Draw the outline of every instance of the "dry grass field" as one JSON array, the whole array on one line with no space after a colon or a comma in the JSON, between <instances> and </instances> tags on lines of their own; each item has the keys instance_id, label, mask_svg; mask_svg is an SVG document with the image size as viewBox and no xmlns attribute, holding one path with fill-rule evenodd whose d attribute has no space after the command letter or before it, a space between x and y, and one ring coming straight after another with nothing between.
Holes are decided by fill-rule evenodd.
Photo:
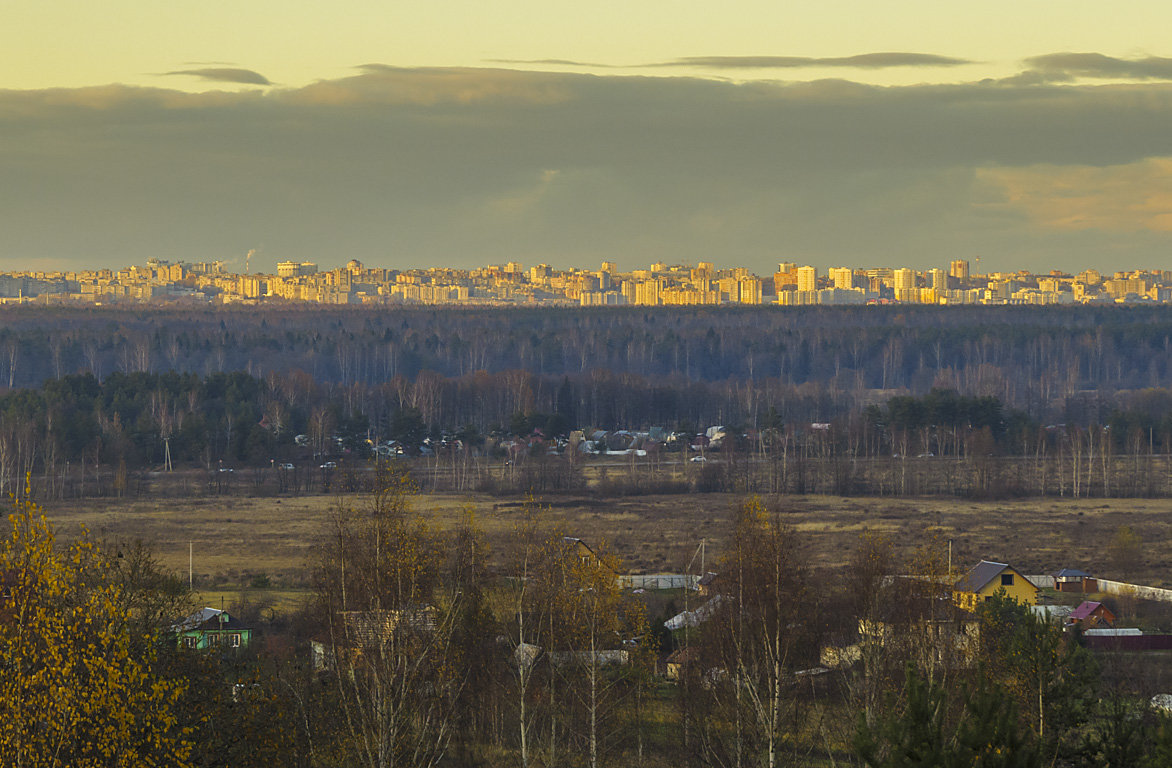
<instances>
[{"instance_id":1,"label":"dry grass field","mask_svg":"<svg viewBox=\"0 0 1172 768\"><path fill-rule=\"evenodd\" d=\"M976 501L936 498L899 499L792 496L765 499L803 539L814 565L833 568L846 563L861 531L884 531L909 550L935 535L941 541L953 540L955 566L961 569L982 558L1007 561L1028 573L1045 573L1064 567L1081 567L1099 575L1161 586L1172 586L1169 501L1134 499ZM140 539L152 546L166 566L186 575L190 541L197 582L213 589L238 589L263 573L280 589L304 587L307 567L332 507L340 503L362 504L361 499L322 495L274 498L221 497L53 502L45 510L62 535L73 536L84 526L96 537L113 540ZM566 535L578 536L592 543L606 539L632 572L681 572L702 539L706 539L709 566L718 559L730 508L744 498L730 494L689 494L685 495L599 498L586 495L554 496L541 500L548 522ZM415 509L439 528L452 528L470 504L493 549L494 560L503 561L519 520L521 500L479 495L438 494L415 497ZM1110 561L1108 545L1119 526L1128 525L1142 538L1141 556L1124 566Z\"/></svg>"}]
</instances>

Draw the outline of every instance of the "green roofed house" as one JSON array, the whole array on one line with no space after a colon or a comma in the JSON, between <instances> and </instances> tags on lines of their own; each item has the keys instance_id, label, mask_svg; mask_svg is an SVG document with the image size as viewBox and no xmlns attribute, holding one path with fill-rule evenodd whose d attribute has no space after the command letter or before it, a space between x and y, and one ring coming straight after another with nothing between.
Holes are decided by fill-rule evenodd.
<instances>
[{"instance_id":1,"label":"green roofed house","mask_svg":"<svg viewBox=\"0 0 1172 768\"><path fill-rule=\"evenodd\" d=\"M196 650L219 649L219 648L232 649L247 647L251 639L252 630L242 625L240 621L231 617L227 612L209 607L205 607L171 627L176 634L178 646Z\"/></svg>"}]
</instances>

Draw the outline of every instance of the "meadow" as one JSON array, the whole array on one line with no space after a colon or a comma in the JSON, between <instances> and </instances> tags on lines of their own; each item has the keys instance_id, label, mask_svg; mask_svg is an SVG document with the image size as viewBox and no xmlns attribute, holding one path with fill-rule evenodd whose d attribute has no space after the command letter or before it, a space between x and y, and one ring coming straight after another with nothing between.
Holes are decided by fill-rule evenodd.
<instances>
[{"instance_id":1,"label":"meadow","mask_svg":"<svg viewBox=\"0 0 1172 768\"><path fill-rule=\"evenodd\" d=\"M872 531L888 534L907 551L933 538L944 548L951 540L954 568L960 572L982 558L1010 562L1026 573L1049 573L1064 567L1079 567L1097 575L1159 586L1172 586L1165 564L1172 559L1172 540L1167 536L1168 502L1160 499L1047 499L980 501L949 498L857 498L806 495L763 497L803 541L805 551L816 569L836 569L846 564L861 532ZM152 548L164 566L186 577L190 544L195 585L200 588L234 590L260 583L279 590L303 590L329 516L340 505L365 503L360 495L324 494L280 497L212 496L174 498L57 500L46 503L46 513L63 536L75 536L84 526L94 537L114 543L139 539ZM716 569L730 509L746 498L736 493L686 494L606 497L584 494L539 497L542 519L563 535L579 537L595 546L602 540L622 558L626 570L638 573L683 573L703 539L707 568ZM452 529L470 508L491 547L490 562L499 566L507 562L510 543L522 516L523 498L470 494L428 493L414 497L414 509L438 529ZM1113 558L1110 543L1122 525L1139 536L1138 557ZM698 557L689 572L699 572Z\"/></svg>"}]
</instances>

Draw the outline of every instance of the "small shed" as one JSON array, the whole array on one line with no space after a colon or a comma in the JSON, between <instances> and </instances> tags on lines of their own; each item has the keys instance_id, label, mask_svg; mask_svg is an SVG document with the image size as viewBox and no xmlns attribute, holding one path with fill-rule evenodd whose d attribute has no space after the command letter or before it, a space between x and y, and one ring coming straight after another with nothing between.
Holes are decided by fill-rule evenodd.
<instances>
[{"instance_id":1,"label":"small shed","mask_svg":"<svg viewBox=\"0 0 1172 768\"><path fill-rule=\"evenodd\" d=\"M1091 574L1077 568L1064 568L1054 574L1055 589L1060 592L1067 592L1084 593L1097 591L1097 581Z\"/></svg>"}]
</instances>

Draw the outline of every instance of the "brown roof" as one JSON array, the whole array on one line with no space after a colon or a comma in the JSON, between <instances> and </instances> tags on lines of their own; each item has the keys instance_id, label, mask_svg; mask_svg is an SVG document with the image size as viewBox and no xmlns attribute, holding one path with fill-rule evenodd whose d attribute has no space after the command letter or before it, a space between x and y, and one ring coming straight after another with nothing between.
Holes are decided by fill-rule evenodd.
<instances>
[{"instance_id":1,"label":"brown roof","mask_svg":"<svg viewBox=\"0 0 1172 768\"><path fill-rule=\"evenodd\" d=\"M1004 571L1011 568L1008 564L982 560L975 566L955 585L959 591L977 593Z\"/></svg>"}]
</instances>

